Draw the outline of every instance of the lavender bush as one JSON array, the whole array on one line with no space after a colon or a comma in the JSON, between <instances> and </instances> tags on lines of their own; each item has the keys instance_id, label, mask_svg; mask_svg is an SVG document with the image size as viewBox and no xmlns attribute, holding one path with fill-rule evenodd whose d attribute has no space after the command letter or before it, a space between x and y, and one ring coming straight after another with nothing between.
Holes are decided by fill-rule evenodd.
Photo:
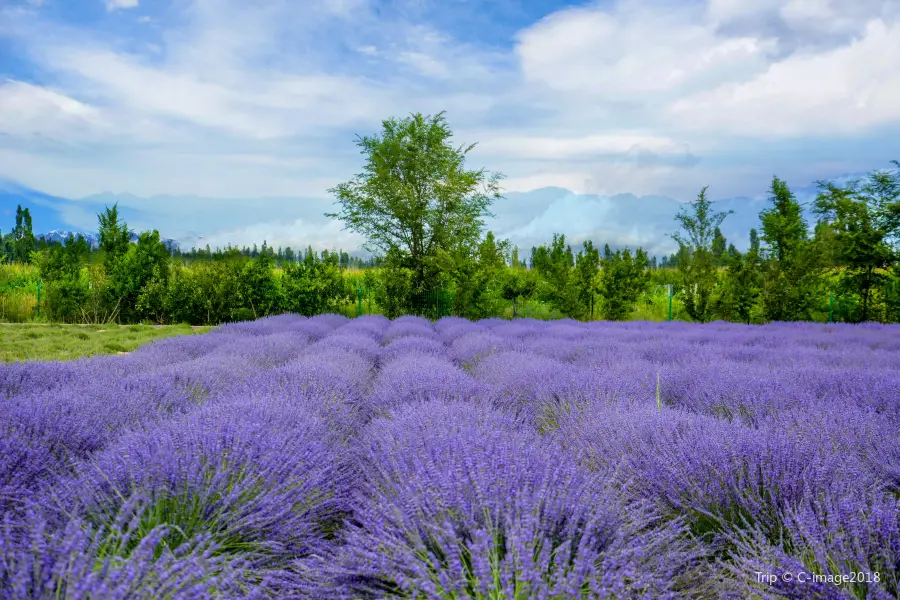
<instances>
[{"instance_id":1,"label":"lavender bush","mask_svg":"<svg viewBox=\"0 0 900 600\"><path fill-rule=\"evenodd\" d=\"M157 341L128 355L54 363L0 364L0 598L646 598L883 599L900 597L900 330L883 325L603 323L444 319L281 315L247 323L227 324L203 335Z\"/></svg>"}]
</instances>

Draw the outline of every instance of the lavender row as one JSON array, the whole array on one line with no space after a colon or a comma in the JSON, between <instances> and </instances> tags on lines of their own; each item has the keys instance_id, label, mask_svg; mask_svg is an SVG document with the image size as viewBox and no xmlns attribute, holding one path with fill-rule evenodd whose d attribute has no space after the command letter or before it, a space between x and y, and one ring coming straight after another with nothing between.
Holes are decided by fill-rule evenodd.
<instances>
[{"instance_id":1,"label":"lavender row","mask_svg":"<svg viewBox=\"0 0 900 600\"><path fill-rule=\"evenodd\" d=\"M593 598L801 598L897 598L900 555L900 327L778 324L763 326L518 321L363 317L285 315L223 326L206 335L161 341L124 357L4 366L0 372L0 502L5 513L0 536L0 597ZM800 584L780 576L800 572L821 574L824 580ZM866 581L834 581L834 576L869 573Z\"/></svg>"}]
</instances>

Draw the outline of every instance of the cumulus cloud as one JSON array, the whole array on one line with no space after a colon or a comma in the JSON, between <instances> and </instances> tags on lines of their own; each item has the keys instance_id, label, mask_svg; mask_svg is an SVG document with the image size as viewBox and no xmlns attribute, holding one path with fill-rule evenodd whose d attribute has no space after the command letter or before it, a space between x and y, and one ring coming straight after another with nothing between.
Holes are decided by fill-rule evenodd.
<instances>
[{"instance_id":1,"label":"cumulus cloud","mask_svg":"<svg viewBox=\"0 0 900 600\"><path fill-rule=\"evenodd\" d=\"M831 134L851 134L900 121L900 32L900 21L888 25L878 19L868 23L862 37L848 45L818 54L796 54L772 65L763 73L746 82L733 83L678 100L671 105L669 113L682 127L724 131L745 135L768 136L785 136L827 132Z\"/></svg>"},{"instance_id":2,"label":"cumulus cloud","mask_svg":"<svg viewBox=\"0 0 900 600\"><path fill-rule=\"evenodd\" d=\"M900 22L896 3L885 0L863 0L851 3L823 0L763 0L751 3L733 0L711 0L704 12L698 4L684 4L666 11L649 2L626 0L612 10L597 6L568 9L553 14L519 34L517 50L524 77L533 84L556 90L580 94L603 105L603 96L643 103L649 111L644 115L658 127L685 134L701 130L719 135L788 136L811 134L843 134L900 121L900 82L894 75L900 71ZM820 47L823 39L831 44L826 48Z\"/></svg>"},{"instance_id":3,"label":"cumulus cloud","mask_svg":"<svg viewBox=\"0 0 900 600\"><path fill-rule=\"evenodd\" d=\"M689 5L667 11L655 9L648 3L625 2L616 10L608 11L598 7L579 7L556 12L519 34L516 52L520 60L523 75L527 81L561 91L588 94L593 97L606 95L621 99L642 98L647 94L659 94L746 77L765 68L767 55L774 49L773 40L748 35L733 37L718 36L713 28L698 21L697 8Z\"/></svg>"}]
</instances>

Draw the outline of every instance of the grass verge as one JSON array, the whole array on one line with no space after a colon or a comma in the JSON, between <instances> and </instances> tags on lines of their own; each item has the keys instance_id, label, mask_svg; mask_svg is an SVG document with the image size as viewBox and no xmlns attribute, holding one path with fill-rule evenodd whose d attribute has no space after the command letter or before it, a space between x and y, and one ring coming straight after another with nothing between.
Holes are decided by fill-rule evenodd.
<instances>
[{"instance_id":1,"label":"grass verge","mask_svg":"<svg viewBox=\"0 0 900 600\"><path fill-rule=\"evenodd\" d=\"M22 324L0 323L0 362L35 360L69 360L89 356L129 352L150 341L171 336L201 333L208 331L211 326L193 327L186 325L79 325L34 323Z\"/></svg>"}]
</instances>

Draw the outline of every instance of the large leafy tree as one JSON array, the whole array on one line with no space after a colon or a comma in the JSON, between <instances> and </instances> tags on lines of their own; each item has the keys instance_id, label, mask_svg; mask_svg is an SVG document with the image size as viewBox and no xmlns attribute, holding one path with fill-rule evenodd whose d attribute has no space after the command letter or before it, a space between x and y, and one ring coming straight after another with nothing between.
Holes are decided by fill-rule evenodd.
<instances>
[{"instance_id":1,"label":"large leafy tree","mask_svg":"<svg viewBox=\"0 0 900 600\"><path fill-rule=\"evenodd\" d=\"M690 203L689 207L683 207L675 217L682 229L671 236L679 244L678 267L682 279L685 308L691 318L701 322L709 321L712 316L712 300L717 281L717 263L714 251L714 243L717 231L724 220L732 211L722 212L714 211L712 205L706 194L708 187L703 187L696 200Z\"/></svg>"},{"instance_id":2,"label":"large leafy tree","mask_svg":"<svg viewBox=\"0 0 900 600\"><path fill-rule=\"evenodd\" d=\"M802 207L784 181L774 176L769 192L772 206L760 213L762 228L762 240L766 243L767 260L764 269L764 283L762 301L764 313L767 319L783 321L809 319L814 300L817 279L815 251L809 240L807 224L802 214Z\"/></svg>"},{"instance_id":3,"label":"large leafy tree","mask_svg":"<svg viewBox=\"0 0 900 600\"><path fill-rule=\"evenodd\" d=\"M475 145L454 147L451 143L452 133L442 112L431 117L417 113L405 118L384 120L381 135L358 137L357 144L366 158L363 172L329 190L341 210L326 215L344 221L346 228L361 234L366 238L366 248L374 252L396 255L403 266L412 270L412 288L422 290L434 284L438 276L432 262L439 250L452 251L462 245L474 248L480 240L484 217L491 216L490 205L500 197L500 173L488 174L484 169L466 170L466 157Z\"/></svg>"},{"instance_id":4,"label":"large leafy tree","mask_svg":"<svg viewBox=\"0 0 900 600\"><path fill-rule=\"evenodd\" d=\"M819 192L815 202L815 211L820 218L819 225L828 228L835 249L834 260L841 269L839 283L841 291L856 296L859 304L853 320L868 321L873 317L874 294L888 279L888 269L896 259L897 251L896 244L900 231L900 168L890 171L877 171L869 174L864 181L854 180L844 186L822 181L818 182ZM900 167L900 163L894 161L895 166Z\"/></svg>"}]
</instances>

